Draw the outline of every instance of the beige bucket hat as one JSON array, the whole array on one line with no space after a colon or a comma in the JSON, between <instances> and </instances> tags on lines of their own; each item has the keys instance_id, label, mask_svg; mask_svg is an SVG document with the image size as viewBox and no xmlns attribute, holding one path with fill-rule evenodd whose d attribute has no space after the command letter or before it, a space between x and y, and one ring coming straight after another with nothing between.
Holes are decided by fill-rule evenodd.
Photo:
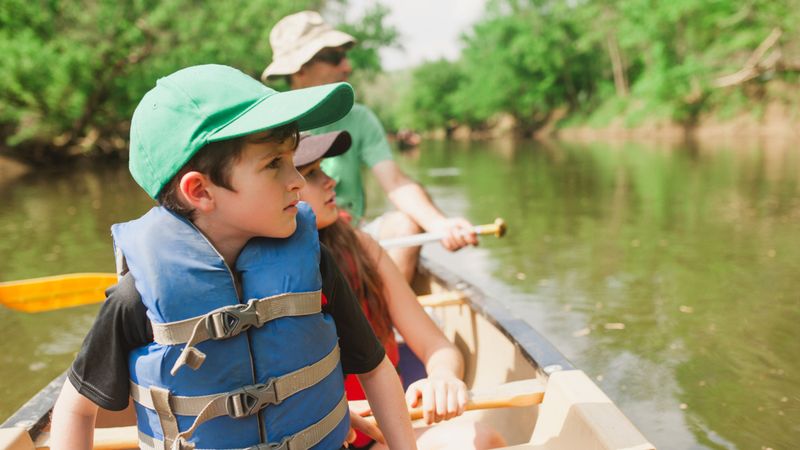
<instances>
[{"instance_id":1,"label":"beige bucket hat","mask_svg":"<svg viewBox=\"0 0 800 450\"><path fill-rule=\"evenodd\" d=\"M334 29L315 11L303 11L285 17L278 22L271 31L269 40L273 53L273 60L262 73L261 79L266 82L269 77L294 74L299 71L303 64L307 63L322 49L328 47L335 47L355 43L356 39L350 35Z\"/></svg>"}]
</instances>

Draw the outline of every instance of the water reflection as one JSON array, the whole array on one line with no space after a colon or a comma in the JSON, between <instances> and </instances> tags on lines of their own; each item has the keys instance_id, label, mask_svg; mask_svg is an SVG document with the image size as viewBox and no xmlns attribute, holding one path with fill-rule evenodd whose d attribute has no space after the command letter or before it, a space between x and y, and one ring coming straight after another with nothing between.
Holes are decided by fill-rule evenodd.
<instances>
[{"instance_id":1,"label":"water reflection","mask_svg":"<svg viewBox=\"0 0 800 450\"><path fill-rule=\"evenodd\" d=\"M800 246L800 186L798 182L799 153L789 146L774 148L653 148L632 144L522 144L496 153L490 144L428 145L419 161L408 167L445 199L458 198L444 207L476 221L489 221L496 215L503 215L512 230L502 243L487 242L490 249L474 254L494 261L495 272L485 282L508 297L518 313L551 338L578 366L584 368L615 399L644 432L662 448L790 448L800 436L800 398L797 321L800 317ZM460 178L443 180L427 175L432 167L460 167ZM448 262L470 272L463 255Z\"/></svg>"},{"instance_id":2,"label":"water reflection","mask_svg":"<svg viewBox=\"0 0 800 450\"><path fill-rule=\"evenodd\" d=\"M14 280L72 272L114 271L114 264L109 227L113 223L136 217L148 209L151 203L145 194L133 183L125 167L95 167L63 172L33 172L0 182L0 197L5 200L0 206L0 255L0 280ZM32 315L13 312L0 308L0 394L4 400L0 405L0 418L5 418L52 379L65 370L73 358L96 313L97 305Z\"/></svg>"},{"instance_id":3,"label":"water reflection","mask_svg":"<svg viewBox=\"0 0 800 450\"><path fill-rule=\"evenodd\" d=\"M556 344L569 359L586 371L660 448L791 448L800 438L800 348L797 324L800 318L800 154L794 146L757 143L744 148L621 144L572 144L501 141L488 143L428 142L399 162L424 184L445 210L484 224L501 215L511 228L504 240L484 239L481 247L450 256L432 248L427 250L499 297ZM36 174L0 185L1 277L5 280L68 272L113 270L109 225L141 215L151 204L122 167L83 170L62 174ZM65 368L72 358L95 313L96 306L34 316L0 311L0 395L4 396L0 416L5 416ZM370 176L368 215L387 206Z\"/></svg>"}]
</instances>

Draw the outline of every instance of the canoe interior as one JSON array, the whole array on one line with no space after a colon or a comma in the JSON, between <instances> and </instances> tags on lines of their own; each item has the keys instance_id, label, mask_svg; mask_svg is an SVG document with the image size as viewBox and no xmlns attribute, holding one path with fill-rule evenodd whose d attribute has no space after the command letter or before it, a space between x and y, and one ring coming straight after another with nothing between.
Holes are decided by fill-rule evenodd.
<instances>
[{"instance_id":1,"label":"canoe interior","mask_svg":"<svg viewBox=\"0 0 800 450\"><path fill-rule=\"evenodd\" d=\"M504 436L510 448L518 450L616 449L637 450L655 449L604 393L581 370L576 370L568 360L530 326L512 315L497 301L432 261L426 260L422 271L415 281L414 288L420 294L458 291L464 293L465 303L429 308L429 313L448 337L461 351L465 359L465 380L470 389L490 387L517 380L536 379L547 385L542 405L518 408L505 408L467 412L460 420L471 418L478 419L492 426ZM64 379L63 374L0 427L0 450L29 450L46 447L50 410ZM97 420L96 443L101 437L108 443L94 448L116 449L135 448L118 444L136 434L131 426L135 424L133 409L120 412L101 411Z\"/></svg>"},{"instance_id":2,"label":"canoe interior","mask_svg":"<svg viewBox=\"0 0 800 450\"><path fill-rule=\"evenodd\" d=\"M609 449L645 450L656 449L617 407L582 371L575 369L569 361L529 325L514 316L499 302L432 261L425 261L424 279L415 282L415 289L419 291L426 287L431 292L459 290L465 294L466 303L431 309L429 313L461 351L465 359L465 381L470 389L485 388L517 380L535 378L547 384L543 403L534 407L493 409L466 413L491 425L503 435L510 448L538 450Z\"/></svg>"}]
</instances>

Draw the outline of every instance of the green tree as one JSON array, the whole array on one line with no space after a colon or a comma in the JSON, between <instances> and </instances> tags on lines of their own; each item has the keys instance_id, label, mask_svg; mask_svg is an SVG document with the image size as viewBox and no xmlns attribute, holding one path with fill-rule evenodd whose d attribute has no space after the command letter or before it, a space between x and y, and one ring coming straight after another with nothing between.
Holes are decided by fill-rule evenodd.
<instances>
[{"instance_id":1,"label":"green tree","mask_svg":"<svg viewBox=\"0 0 800 450\"><path fill-rule=\"evenodd\" d=\"M581 0L574 2L555 0L493 0L488 2L485 16L462 38L465 46L458 68L461 78L455 92L441 91L437 97L442 104L426 99L423 107L410 111L417 123L429 124L431 115L441 114L443 105L450 107L451 120L476 127L503 113L513 115L522 134L530 134L553 117L553 112L562 111L578 119L601 122L622 116L630 126L646 120L668 120L691 127L701 115L741 102L739 108L757 109L752 106L793 96L786 86L796 86L800 72L800 29L795 25L800 19L800 0L702 0ZM437 79L424 80L435 86ZM446 122L437 119L439 126Z\"/></svg>"},{"instance_id":2,"label":"green tree","mask_svg":"<svg viewBox=\"0 0 800 450\"><path fill-rule=\"evenodd\" d=\"M0 3L0 47L5 61L0 70L0 153L32 164L49 165L82 156L99 157L119 157L125 154L130 117L141 96L154 85L157 78L189 65L215 63L234 66L257 78L272 56L267 37L273 25L284 16L302 9L321 9L327 2L323 0L264 0L197 3L191 0L137 0L126 2L103 0L76 2L53 0L38 2L7 0ZM386 9L375 9L352 30L361 42L356 64L379 70L375 48L395 39L390 29L381 26Z\"/></svg>"},{"instance_id":3,"label":"green tree","mask_svg":"<svg viewBox=\"0 0 800 450\"><path fill-rule=\"evenodd\" d=\"M385 23L385 19L390 10L384 5L377 3L367 10L361 18L351 23L345 23L340 26L341 30L347 32L357 39L357 44L347 53L356 74L369 79L381 71L380 57L378 52L379 48L395 45L399 35L398 31L393 27Z\"/></svg>"},{"instance_id":4,"label":"green tree","mask_svg":"<svg viewBox=\"0 0 800 450\"><path fill-rule=\"evenodd\" d=\"M403 110L411 117L410 122L411 127L427 130L438 128L444 128L448 137L458 124L456 110L453 99L453 94L457 92L462 81L463 76L457 64L444 60L440 60L423 64L415 69L412 74L412 86L404 100Z\"/></svg>"},{"instance_id":5,"label":"green tree","mask_svg":"<svg viewBox=\"0 0 800 450\"><path fill-rule=\"evenodd\" d=\"M522 134L530 134L548 120L553 111L559 108L573 109L595 89L595 75L599 70L598 61L594 54L596 49L591 46L580 47L575 44L581 32L580 24L575 22L573 7L561 2L532 2L505 0L490 3L490 12L486 19L478 23L465 39L466 48L463 53L465 81L455 96L456 110L462 115L472 115L474 119L485 120L501 112L509 113L514 117Z\"/></svg>"}]
</instances>

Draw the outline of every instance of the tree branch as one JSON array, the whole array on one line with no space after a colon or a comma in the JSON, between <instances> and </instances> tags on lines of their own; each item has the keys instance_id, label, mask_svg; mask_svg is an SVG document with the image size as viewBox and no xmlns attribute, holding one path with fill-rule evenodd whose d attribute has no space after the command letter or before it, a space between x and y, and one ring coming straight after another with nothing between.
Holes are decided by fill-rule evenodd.
<instances>
[{"instance_id":1,"label":"tree branch","mask_svg":"<svg viewBox=\"0 0 800 450\"><path fill-rule=\"evenodd\" d=\"M713 83L714 87L720 88L738 85L757 77L768 70L774 70L779 64L782 54L779 47L765 59L765 54L777 43L782 34L781 28L774 28L770 34L752 53L745 63L744 67L735 73L717 78Z\"/></svg>"}]
</instances>

